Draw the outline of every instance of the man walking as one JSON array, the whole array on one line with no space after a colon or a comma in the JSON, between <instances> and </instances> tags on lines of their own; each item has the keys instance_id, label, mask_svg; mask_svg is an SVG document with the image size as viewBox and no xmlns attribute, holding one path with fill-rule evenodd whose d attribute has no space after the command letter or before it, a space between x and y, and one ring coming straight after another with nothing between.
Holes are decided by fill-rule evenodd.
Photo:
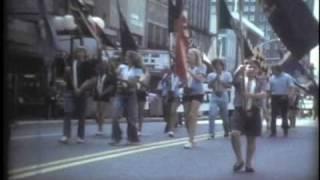
<instances>
[{"instance_id":1,"label":"man walking","mask_svg":"<svg viewBox=\"0 0 320 180\"><path fill-rule=\"evenodd\" d=\"M289 95L292 91L294 86L292 79L292 77L288 74L282 71L282 70L281 66L275 66L273 69L273 74L271 77L270 82L271 104L271 133L270 137L272 137L276 136L277 132L276 131L276 121L277 115L281 115L282 119L282 127L284 132L284 136L288 136L288 127L289 129L287 116L289 104Z\"/></svg>"},{"instance_id":2,"label":"man walking","mask_svg":"<svg viewBox=\"0 0 320 180\"><path fill-rule=\"evenodd\" d=\"M232 80L232 76L230 72L225 71L225 66L222 59L215 59L212 63L215 72L213 72L208 75L208 84L211 89L212 87L212 92L211 99L209 115L209 130L210 138L214 138L215 134L214 132L215 128L215 119L216 119L218 114L219 114L223 121L224 135L226 137L228 136L229 130L228 106L228 93L227 89L232 87L231 86Z\"/></svg>"}]
</instances>

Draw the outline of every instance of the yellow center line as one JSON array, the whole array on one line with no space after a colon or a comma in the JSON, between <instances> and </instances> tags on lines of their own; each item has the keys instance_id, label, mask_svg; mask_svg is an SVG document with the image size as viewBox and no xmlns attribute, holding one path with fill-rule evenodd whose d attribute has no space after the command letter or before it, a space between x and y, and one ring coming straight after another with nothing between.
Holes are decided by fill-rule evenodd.
<instances>
[{"instance_id":1,"label":"yellow center line","mask_svg":"<svg viewBox=\"0 0 320 180\"><path fill-rule=\"evenodd\" d=\"M138 146L121 148L120 149L110 150L92 154L86 155L70 158L68 158L47 163L35 165L22 168L20 168L13 170L10 171L9 174L18 173L29 170L43 168L49 166L57 165L59 164L68 163L73 161L77 161L90 158L93 158L97 156L102 156L120 152L144 148L146 147L160 145L174 142L178 141L187 140L187 137L183 138L182 138L171 140L167 140L153 143L143 144ZM205 135L200 135L203 136Z\"/></svg>"},{"instance_id":2,"label":"yellow center line","mask_svg":"<svg viewBox=\"0 0 320 180\"><path fill-rule=\"evenodd\" d=\"M114 150L108 152L98 153L90 155L85 155L86 158L83 158L84 156L74 158L70 158L65 160L54 161L54 162L36 165L11 171L10 172L10 179L20 179L28 177L55 171L62 169L78 166L99 161L123 156L151 150L164 148L178 145L182 144L186 142L188 138L181 138L173 140L168 140L155 143L151 143L142 145L135 147L131 147ZM207 139L208 134L202 134L204 135L199 135L195 137L195 141L202 141ZM217 137L222 136L221 132Z\"/></svg>"},{"instance_id":3,"label":"yellow center line","mask_svg":"<svg viewBox=\"0 0 320 180\"><path fill-rule=\"evenodd\" d=\"M93 159L103 157L112 157L112 155L116 155L116 157L118 157L117 155L124 153L133 152L138 152L145 149L148 150L148 148L153 147L152 149L156 148L160 148L163 146L168 144L183 143L188 139L186 136L185 138L181 138L172 140L167 140L153 143L145 144L139 146L123 148L119 149L106 151L98 153L87 155L71 158L55 161L47 163L30 166L13 170L8 173L13 177L21 177L16 175L21 174L21 175L25 174L27 175L30 174L34 174L34 173L38 174L40 173L47 168L52 169L59 167L59 165L74 164L72 163L86 162L88 159L90 163L92 158ZM208 137L208 134L204 134L196 136L196 138L204 138ZM58 166L56 167L50 167L52 166ZM29 172L31 171L35 171L33 172Z\"/></svg>"},{"instance_id":4,"label":"yellow center line","mask_svg":"<svg viewBox=\"0 0 320 180\"><path fill-rule=\"evenodd\" d=\"M179 145L186 143L186 140L178 142L172 142L164 144L137 149L128 151L121 152L116 154L112 154L103 156L96 157L88 159L85 159L81 161L68 163L51 167L43 168L45 169L40 169L29 172L27 172L11 176L10 179L20 179L28 177L46 173L68 168L82 165L99 161L104 160L111 159L127 155L148 151L156 149L160 149L169 147ZM197 136L195 140L196 142L203 141L207 139L207 136L203 135L199 135L201 136ZM222 134L221 134L216 137L221 136L222 136ZM182 138L180 139L184 139L186 138Z\"/></svg>"}]
</instances>

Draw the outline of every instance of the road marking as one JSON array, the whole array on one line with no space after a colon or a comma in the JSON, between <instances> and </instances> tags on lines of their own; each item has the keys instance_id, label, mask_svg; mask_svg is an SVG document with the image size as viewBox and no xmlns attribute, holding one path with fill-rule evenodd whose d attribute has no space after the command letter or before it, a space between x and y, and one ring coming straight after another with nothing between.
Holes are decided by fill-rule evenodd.
<instances>
[{"instance_id":1,"label":"road marking","mask_svg":"<svg viewBox=\"0 0 320 180\"><path fill-rule=\"evenodd\" d=\"M10 138L10 140L22 140L36 138L44 137L48 137L61 136L61 133L52 133L50 134L43 134L33 135L19 136L15 136Z\"/></svg>"},{"instance_id":2,"label":"road marking","mask_svg":"<svg viewBox=\"0 0 320 180\"><path fill-rule=\"evenodd\" d=\"M20 179L28 177L55 171L62 169L78 166L103 160L110 159L123 156L152 150L156 149L160 149L173 146L184 144L188 139L186 136L185 138L181 138L173 140L170 140L153 143L145 144L138 146L118 149L104 152L72 158L61 160L43 164L35 165L10 171L10 179ZM207 140L208 134L203 134L195 137L196 142L200 141ZM217 137L222 136L222 133L218 133Z\"/></svg>"},{"instance_id":3,"label":"road marking","mask_svg":"<svg viewBox=\"0 0 320 180\"><path fill-rule=\"evenodd\" d=\"M180 141L184 141L188 139L189 138L185 137L183 138L176 139L170 140L166 140L158 142L152 143L144 144L137 146L128 147L112 150L96 153L88 155L81 156L77 157L54 161L53 162L36 165L30 166L23 168L16 169L9 172L10 173L19 173L25 171L51 166L60 164L67 163L74 161L78 161L81 160L95 157L100 156L116 153L120 153L119 152L132 150L139 149L147 147L161 145ZM205 134L201 135L195 136L199 138L200 137L208 136L208 134Z\"/></svg>"},{"instance_id":4,"label":"road marking","mask_svg":"<svg viewBox=\"0 0 320 180\"><path fill-rule=\"evenodd\" d=\"M18 136L14 136L9 139L11 140L20 140L36 138L43 137L50 137L59 136L62 134L56 133L53 133L49 134L36 134L32 135ZM297 127L308 127L317 126L318 124L318 122L314 120L310 119L300 119L302 120L297 119L296 124ZM202 120L197 122L199 123L197 124L205 125L209 124L209 121L207 120ZM276 124L277 126L281 126L282 125L282 121L281 119L277 119ZM220 120L215 120L215 124L223 124L222 120L218 119ZM266 126L266 121L263 120L262 124L264 125L262 126ZM45 124L45 122L42 123Z\"/></svg>"},{"instance_id":5,"label":"road marking","mask_svg":"<svg viewBox=\"0 0 320 180\"><path fill-rule=\"evenodd\" d=\"M9 139L12 140L21 140L37 138L42 137L52 137L59 136L62 134L56 133L52 133L50 134L38 134L22 136L14 136ZM318 122L310 119L305 119L303 120L297 120L296 122L296 126L299 127L304 127L302 126L308 127L317 126ZM207 120L201 120L203 121L198 121L198 124L204 125L209 124L209 121ZM281 119L277 119L276 124L278 125L276 126L281 126L282 122ZM223 124L222 120L218 119L220 120L215 120L215 124ZM262 122L263 126L266 126L266 121L264 121Z\"/></svg>"}]
</instances>

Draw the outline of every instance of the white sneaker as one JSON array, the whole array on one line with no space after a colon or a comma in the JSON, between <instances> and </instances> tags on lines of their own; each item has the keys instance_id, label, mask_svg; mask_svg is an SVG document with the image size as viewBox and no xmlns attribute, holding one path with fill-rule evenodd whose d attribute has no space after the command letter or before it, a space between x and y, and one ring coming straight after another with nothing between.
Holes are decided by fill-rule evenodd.
<instances>
[{"instance_id":1,"label":"white sneaker","mask_svg":"<svg viewBox=\"0 0 320 180\"><path fill-rule=\"evenodd\" d=\"M169 131L168 134L169 137L174 137L174 132L173 131Z\"/></svg>"},{"instance_id":2,"label":"white sneaker","mask_svg":"<svg viewBox=\"0 0 320 180\"><path fill-rule=\"evenodd\" d=\"M79 144L83 144L85 142L84 139L78 137L76 142Z\"/></svg>"},{"instance_id":3,"label":"white sneaker","mask_svg":"<svg viewBox=\"0 0 320 180\"><path fill-rule=\"evenodd\" d=\"M212 134L211 133L208 137L208 140L211 140L215 138L216 137Z\"/></svg>"},{"instance_id":4,"label":"white sneaker","mask_svg":"<svg viewBox=\"0 0 320 180\"><path fill-rule=\"evenodd\" d=\"M184 147L186 149L191 149L193 146L194 145L190 142L189 142L185 144Z\"/></svg>"},{"instance_id":5,"label":"white sneaker","mask_svg":"<svg viewBox=\"0 0 320 180\"><path fill-rule=\"evenodd\" d=\"M97 131L96 134L96 136L102 136L103 134L103 132L101 131Z\"/></svg>"},{"instance_id":6,"label":"white sneaker","mask_svg":"<svg viewBox=\"0 0 320 180\"><path fill-rule=\"evenodd\" d=\"M60 142L66 144L69 142L69 138L68 138L65 136L64 136L60 138L59 141Z\"/></svg>"}]
</instances>

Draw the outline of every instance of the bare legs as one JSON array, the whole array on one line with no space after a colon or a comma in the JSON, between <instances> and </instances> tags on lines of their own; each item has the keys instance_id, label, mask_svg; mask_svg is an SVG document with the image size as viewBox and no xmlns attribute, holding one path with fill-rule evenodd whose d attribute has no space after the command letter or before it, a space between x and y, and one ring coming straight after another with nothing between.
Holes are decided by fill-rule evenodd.
<instances>
[{"instance_id":1,"label":"bare legs","mask_svg":"<svg viewBox=\"0 0 320 180\"><path fill-rule=\"evenodd\" d=\"M240 131L232 131L231 134L231 141L232 147L237 159L236 166L240 166L244 162L241 150L241 146L240 135L241 135ZM245 163L247 168L252 168L252 161L256 148L256 137L252 136L246 136L247 142L246 161Z\"/></svg>"},{"instance_id":2,"label":"bare legs","mask_svg":"<svg viewBox=\"0 0 320 180\"><path fill-rule=\"evenodd\" d=\"M198 112L199 108L201 104L201 102L196 100L192 100L191 102L186 102L184 108L185 106L186 116L186 124L187 130L189 137L189 141L193 146L194 144L194 138L196 131L197 124Z\"/></svg>"}]
</instances>

